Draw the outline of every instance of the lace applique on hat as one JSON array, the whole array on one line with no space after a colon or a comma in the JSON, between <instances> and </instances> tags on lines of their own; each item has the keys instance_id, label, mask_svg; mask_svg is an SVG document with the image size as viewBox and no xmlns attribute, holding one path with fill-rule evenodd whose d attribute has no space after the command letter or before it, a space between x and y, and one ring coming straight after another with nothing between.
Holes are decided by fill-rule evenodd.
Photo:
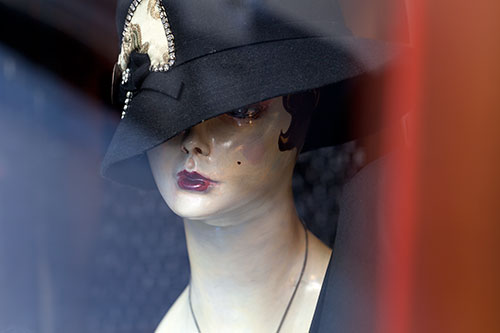
<instances>
[{"instance_id":1,"label":"lace applique on hat","mask_svg":"<svg viewBox=\"0 0 500 333\"><path fill-rule=\"evenodd\" d=\"M121 71L125 71L128 66L129 58L132 51L137 50L138 52L148 54L151 64L150 71L167 71L175 64L175 48L174 37L164 8L160 0L134 0L130 6L125 21L122 38L121 48L118 61Z\"/></svg>"}]
</instances>

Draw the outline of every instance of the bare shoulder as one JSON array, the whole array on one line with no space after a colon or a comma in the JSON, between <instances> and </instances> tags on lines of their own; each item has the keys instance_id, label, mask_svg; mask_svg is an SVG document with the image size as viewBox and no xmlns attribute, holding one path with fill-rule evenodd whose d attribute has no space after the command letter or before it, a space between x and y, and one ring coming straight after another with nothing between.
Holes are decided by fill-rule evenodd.
<instances>
[{"instance_id":1,"label":"bare shoulder","mask_svg":"<svg viewBox=\"0 0 500 333\"><path fill-rule=\"evenodd\" d=\"M283 331L290 332L308 332L310 328L324 279L332 253L332 250L318 239L315 235L308 231L309 243L307 265L302 279L283 327Z\"/></svg>"},{"instance_id":2,"label":"bare shoulder","mask_svg":"<svg viewBox=\"0 0 500 333\"><path fill-rule=\"evenodd\" d=\"M188 288L186 287L163 318L155 331L155 333L185 332L185 329L188 322L188 318L186 309L188 308Z\"/></svg>"},{"instance_id":3,"label":"bare shoulder","mask_svg":"<svg viewBox=\"0 0 500 333\"><path fill-rule=\"evenodd\" d=\"M313 272L316 277L320 280L319 282L321 283L326 272L332 254L332 250L327 246L313 234L309 230L309 254L310 260L308 264L310 268L310 272Z\"/></svg>"}]
</instances>

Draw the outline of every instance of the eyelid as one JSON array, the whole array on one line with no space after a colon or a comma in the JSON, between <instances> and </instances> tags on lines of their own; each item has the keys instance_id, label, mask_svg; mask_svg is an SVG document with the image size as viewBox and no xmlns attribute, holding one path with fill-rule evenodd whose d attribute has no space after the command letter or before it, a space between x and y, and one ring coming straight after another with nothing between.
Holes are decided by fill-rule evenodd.
<instances>
[{"instance_id":1,"label":"eyelid","mask_svg":"<svg viewBox=\"0 0 500 333\"><path fill-rule=\"evenodd\" d=\"M234 118L241 119L249 119L253 120L259 118L260 114L267 109L267 104L259 103L255 103L257 104L252 104L226 113L230 116ZM246 113L251 109L255 109L255 115L251 116L246 116ZM238 111L242 110L242 116L241 117L236 115L236 112L240 112Z\"/></svg>"}]
</instances>

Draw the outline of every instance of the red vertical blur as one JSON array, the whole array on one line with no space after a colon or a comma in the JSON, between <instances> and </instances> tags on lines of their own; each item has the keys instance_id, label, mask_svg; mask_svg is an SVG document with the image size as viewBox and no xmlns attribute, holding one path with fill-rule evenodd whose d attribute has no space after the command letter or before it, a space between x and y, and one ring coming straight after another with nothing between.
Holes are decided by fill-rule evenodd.
<instances>
[{"instance_id":1,"label":"red vertical blur","mask_svg":"<svg viewBox=\"0 0 500 333\"><path fill-rule=\"evenodd\" d=\"M418 246L415 236L417 228L418 165L421 157L421 112L420 108L422 73L422 51L423 26L415 23L421 22L423 2L416 1L406 4L406 12L394 11L389 19L394 22L391 26L392 30L386 31L386 40L404 41L409 31L409 42L413 48L402 65L394 68L386 78L385 117L387 121L386 130L382 132L381 151L393 151L393 158L380 175L385 181L379 190L382 204L379 210L378 223L379 263L377 280L378 288L377 326L375 332L385 333L408 332L412 331L415 273L415 257ZM407 15L407 20L400 19L400 15ZM403 0L393 0L400 5ZM401 119L395 123L394 119Z\"/></svg>"},{"instance_id":2,"label":"red vertical blur","mask_svg":"<svg viewBox=\"0 0 500 333\"><path fill-rule=\"evenodd\" d=\"M379 279L379 313L376 332L500 332L500 274L499 265L500 241L500 1L432 0L413 0L409 3L412 43L417 51L410 67L395 73L388 81L387 120L401 106L397 100L403 96L415 104L414 120L410 122L411 144L399 158L397 171L390 174L390 183L382 194L390 208L381 235L381 261ZM382 143L388 146L401 139L400 132L387 132Z\"/></svg>"}]
</instances>

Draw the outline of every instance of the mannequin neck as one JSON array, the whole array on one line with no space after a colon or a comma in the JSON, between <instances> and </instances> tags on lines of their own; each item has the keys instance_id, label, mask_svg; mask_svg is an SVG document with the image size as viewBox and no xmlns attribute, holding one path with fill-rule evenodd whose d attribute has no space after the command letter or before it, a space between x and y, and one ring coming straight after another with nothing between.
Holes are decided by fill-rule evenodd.
<instances>
[{"instance_id":1,"label":"mannequin neck","mask_svg":"<svg viewBox=\"0 0 500 333\"><path fill-rule=\"evenodd\" d=\"M299 276L304 257L305 243L303 226L297 214L290 186L272 198L268 198L260 204L256 214L233 214L239 219L228 226L216 227L217 223L210 220L184 220L191 271L191 282L193 305L200 325L207 326L212 321L222 318L230 326L232 321L240 323L246 321L267 320L271 323L278 323L282 312L275 310L280 308L284 310Z\"/></svg>"}]
</instances>

